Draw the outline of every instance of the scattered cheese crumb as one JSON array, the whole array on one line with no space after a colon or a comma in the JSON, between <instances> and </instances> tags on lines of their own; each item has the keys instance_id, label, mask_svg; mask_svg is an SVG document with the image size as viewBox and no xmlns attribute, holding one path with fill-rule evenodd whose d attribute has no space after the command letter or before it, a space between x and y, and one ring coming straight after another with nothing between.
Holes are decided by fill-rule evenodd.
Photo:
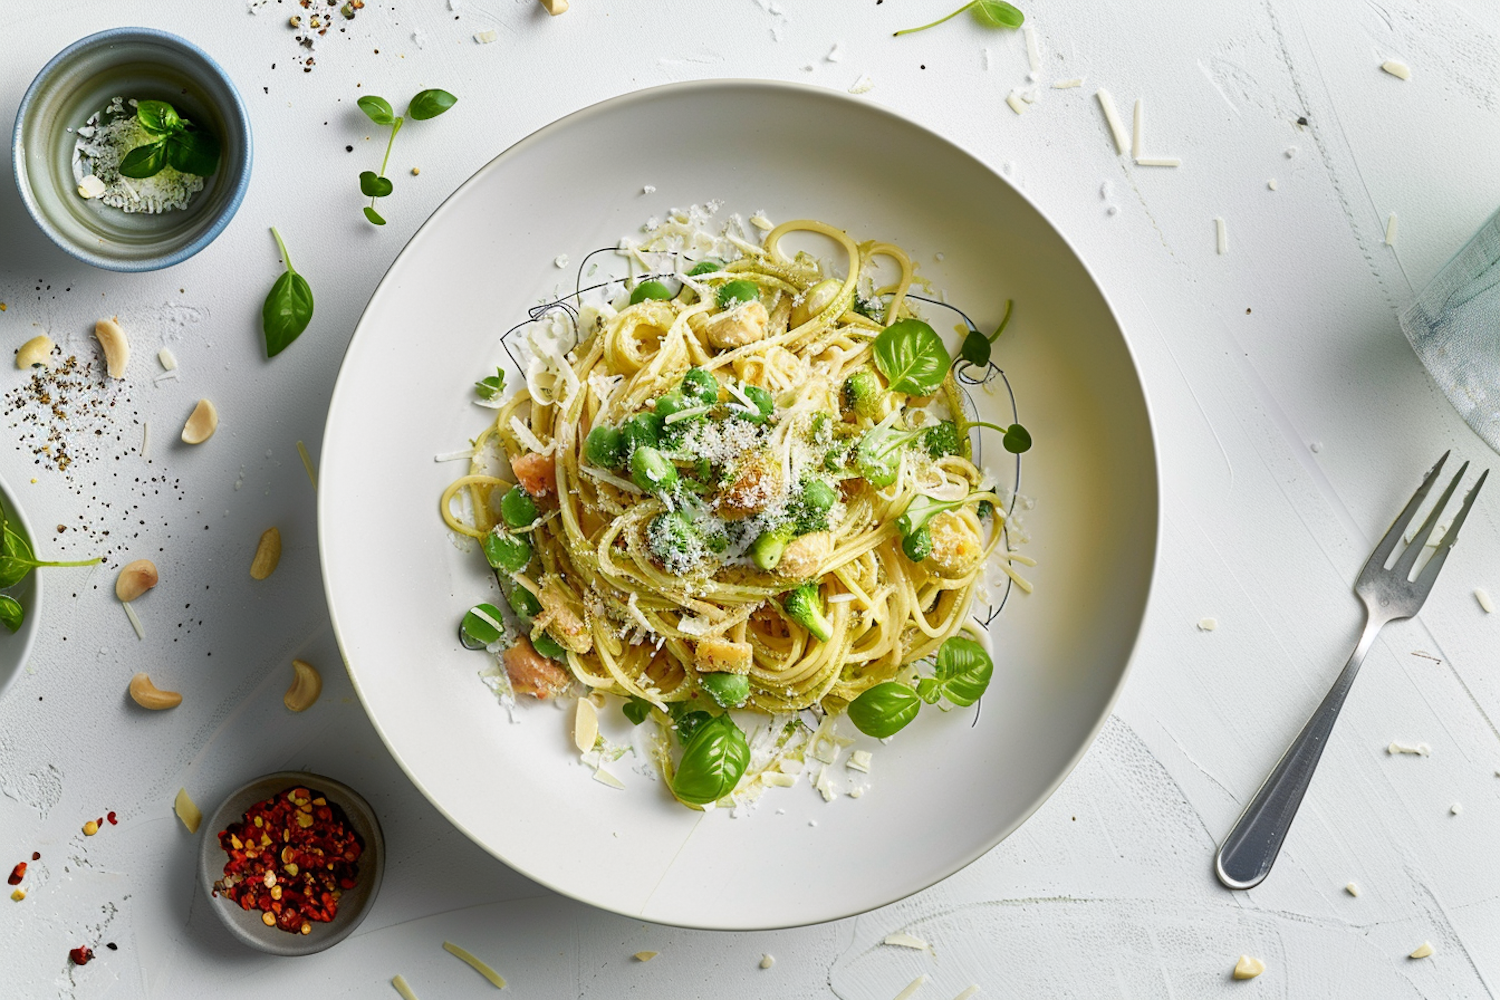
<instances>
[{"instance_id":1,"label":"scattered cheese crumb","mask_svg":"<svg viewBox=\"0 0 1500 1000\"><path fill-rule=\"evenodd\" d=\"M174 800L174 811L191 835L196 833L203 818L201 811L191 798L184 788L180 788Z\"/></svg>"},{"instance_id":2,"label":"scattered cheese crumb","mask_svg":"<svg viewBox=\"0 0 1500 1000\"><path fill-rule=\"evenodd\" d=\"M872 755L870 751L860 750L856 750L851 753L851 756L846 765L850 769L860 771L864 773L869 773Z\"/></svg>"},{"instance_id":3,"label":"scattered cheese crumb","mask_svg":"<svg viewBox=\"0 0 1500 1000\"><path fill-rule=\"evenodd\" d=\"M636 953L632 956L638 961L643 963L648 962L659 954L657 951L641 951Z\"/></svg>"},{"instance_id":4,"label":"scattered cheese crumb","mask_svg":"<svg viewBox=\"0 0 1500 1000\"><path fill-rule=\"evenodd\" d=\"M1456 816L1460 814L1463 810L1461 803L1455 802L1450 808L1450 814Z\"/></svg>"},{"instance_id":5,"label":"scattered cheese crumb","mask_svg":"<svg viewBox=\"0 0 1500 1000\"><path fill-rule=\"evenodd\" d=\"M1139 162L1144 155L1143 148L1143 122L1144 114L1142 98L1137 98L1133 112L1131 156Z\"/></svg>"},{"instance_id":6,"label":"scattered cheese crumb","mask_svg":"<svg viewBox=\"0 0 1500 1000\"><path fill-rule=\"evenodd\" d=\"M26 896L26 890L17 887L11 894L10 898L14 901L18 902L23 900Z\"/></svg>"},{"instance_id":7,"label":"scattered cheese crumb","mask_svg":"<svg viewBox=\"0 0 1500 1000\"><path fill-rule=\"evenodd\" d=\"M1199 620L1196 627L1201 631L1212 631L1216 629L1218 625L1217 619L1210 617L1206 617Z\"/></svg>"},{"instance_id":8,"label":"scattered cheese crumb","mask_svg":"<svg viewBox=\"0 0 1500 1000\"><path fill-rule=\"evenodd\" d=\"M906 933L893 933L883 938L883 944L888 945L909 948L917 950L928 950L929 944L924 940Z\"/></svg>"},{"instance_id":9,"label":"scattered cheese crumb","mask_svg":"<svg viewBox=\"0 0 1500 1000\"><path fill-rule=\"evenodd\" d=\"M1387 747L1387 753L1391 755L1402 754L1430 756L1431 752L1430 746L1424 743L1419 743L1411 745L1404 744L1392 740Z\"/></svg>"},{"instance_id":10,"label":"scattered cheese crumb","mask_svg":"<svg viewBox=\"0 0 1500 1000\"><path fill-rule=\"evenodd\" d=\"M1286 158L1291 159L1295 157L1299 151L1297 146L1290 146L1285 151Z\"/></svg>"},{"instance_id":11,"label":"scattered cheese crumb","mask_svg":"<svg viewBox=\"0 0 1500 1000\"><path fill-rule=\"evenodd\" d=\"M980 988L976 983L966 988L955 996L954 1000L969 1000L980 992Z\"/></svg>"},{"instance_id":12,"label":"scattered cheese crumb","mask_svg":"<svg viewBox=\"0 0 1500 1000\"><path fill-rule=\"evenodd\" d=\"M926 982L929 977L925 974L920 975L904 988L893 1000L909 1000Z\"/></svg>"},{"instance_id":13,"label":"scattered cheese crumb","mask_svg":"<svg viewBox=\"0 0 1500 1000\"><path fill-rule=\"evenodd\" d=\"M626 787L619 778L604 769L600 768L593 771L593 777L596 781L618 790L622 790Z\"/></svg>"},{"instance_id":14,"label":"scattered cheese crumb","mask_svg":"<svg viewBox=\"0 0 1500 1000\"><path fill-rule=\"evenodd\" d=\"M499 35L497 30L493 29L487 29L477 32L473 35L474 41L479 44L487 44L492 43L498 39Z\"/></svg>"},{"instance_id":15,"label":"scattered cheese crumb","mask_svg":"<svg viewBox=\"0 0 1500 1000\"><path fill-rule=\"evenodd\" d=\"M868 75L861 75L848 89L849 93L858 95L866 93L873 89L874 83Z\"/></svg>"},{"instance_id":16,"label":"scattered cheese crumb","mask_svg":"<svg viewBox=\"0 0 1500 1000\"><path fill-rule=\"evenodd\" d=\"M788 774L778 772L769 771L761 773L761 778L764 784L777 787L792 787L796 785L798 779L796 775Z\"/></svg>"},{"instance_id":17,"label":"scattered cheese crumb","mask_svg":"<svg viewBox=\"0 0 1500 1000\"><path fill-rule=\"evenodd\" d=\"M1351 881L1345 886L1345 890L1351 897L1358 897L1360 894L1360 889L1358 885Z\"/></svg>"},{"instance_id":18,"label":"scattered cheese crumb","mask_svg":"<svg viewBox=\"0 0 1500 1000\"><path fill-rule=\"evenodd\" d=\"M556 256L553 261L554 266L560 269L568 267L569 261L569 257L566 253Z\"/></svg>"},{"instance_id":19,"label":"scattered cheese crumb","mask_svg":"<svg viewBox=\"0 0 1500 1000\"><path fill-rule=\"evenodd\" d=\"M1022 99L1018 91L1013 89L1006 97L1006 102L1017 116L1023 114L1028 106Z\"/></svg>"},{"instance_id":20,"label":"scattered cheese crumb","mask_svg":"<svg viewBox=\"0 0 1500 1000\"><path fill-rule=\"evenodd\" d=\"M1421 959L1430 957L1436 952L1434 947L1429 941L1423 941L1414 951L1410 953L1410 958L1415 959Z\"/></svg>"},{"instance_id":21,"label":"scattered cheese crumb","mask_svg":"<svg viewBox=\"0 0 1500 1000\"><path fill-rule=\"evenodd\" d=\"M86 200L96 198L105 193L107 187L101 179L91 174L82 178L77 189L80 196Z\"/></svg>"},{"instance_id":22,"label":"scattered cheese crumb","mask_svg":"<svg viewBox=\"0 0 1500 1000\"><path fill-rule=\"evenodd\" d=\"M122 606L139 640L144 640L144 631L143 626L139 618L135 612L130 602L124 602Z\"/></svg>"},{"instance_id":23,"label":"scattered cheese crumb","mask_svg":"<svg viewBox=\"0 0 1500 1000\"><path fill-rule=\"evenodd\" d=\"M1396 60L1387 60L1382 63L1380 68L1387 73L1400 79L1406 81L1411 79L1411 72L1409 67L1403 62Z\"/></svg>"},{"instance_id":24,"label":"scattered cheese crumb","mask_svg":"<svg viewBox=\"0 0 1500 1000\"><path fill-rule=\"evenodd\" d=\"M1056 81L1052 85L1052 89L1071 89L1081 87L1084 81L1083 78L1073 78L1069 79Z\"/></svg>"},{"instance_id":25,"label":"scattered cheese crumb","mask_svg":"<svg viewBox=\"0 0 1500 1000\"><path fill-rule=\"evenodd\" d=\"M1389 215L1385 230L1384 243L1388 246L1395 247L1398 226L1396 213L1392 212Z\"/></svg>"},{"instance_id":26,"label":"scattered cheese crumb","mask_svg":"<svg viewBox=\"0 0 1500 1000\"><path fill-rule=\"evenodd\" d=\"M1216 217L1214 221L1216 229L1216 240L1217 252L1220 256L1226 254L1228 249L1227 228L1226 221L1222 218Z\"/></svg>"},{"instance_id":27,"label":"scattered cheese crumb","mask_svg":"<svg viewBox=\"0 0 1500 1000\"><path fill-rule=\"evenodd\" d=\"M1096 91L1096 97L1101 107L1112 135L1118 154L1124 155L1129 147L1129 140L1123 125L1120 121L1112 95L1102 87Z\"/></svg>"},{"instance_id":28,"label":"scattered cheese crumb","mask_svg":"<svg viewBox=\"0 0 1500 1000\"><path fill-rule=\"evenodd\" d=\"M1041 58L1034 28L1032 22L1028 21L1023 24L1022 29L1028 58L1029 68L1032 74L1038 74L1041 69Z\"/></svg>"},{"instance_id":29,"label":"scattered cheese crumb","mask_svg":"<svg viewBox=\"0 0 1500 1000\"><path fill-rule=\"evenodd\" d=\"M648 184L643 186L642 191L643 195L647 195L655 193L657 189L655 185Z\"/></svg>"},{"instance_id":30,"label":"scattered cheese crumb","mask_svg":"<svg viewBox=\"0 0 1500 1000\"><path fill-rule=\"evenodd\" d=\"M169 371L175 370L178 366L174 355L168 348L164 347L158 352L158 360L164 370Z\"/></svg>"},{"instance_id":31,"label":"scattered cheese crumb","mask_svg":"<svg viewBox=\"0 0 1500 1000\"><path fill-rule=\"evenodd\" d=\"M1265 971L1265 965L1261 960L1245 955L1241 955L1233 971L1233 979L1238 980L1246 980L1255 978Z\"/></svg>"},{"instance_id":32,"label":"scattered cheese crumb","mask_svg":"<svg viewBox=\"0 0 1500 1000\"><path fill-rule=\"evenodd\" d=\"M1474 596L1483 610L1487 613L1494 613L1495 607L1489 594L1482 588L1476 588L1474 592Z\"/></svg>"},{"instance_id":33,"label":"scattered cheese crumb","mask_svg":"<svg viewBox=\"0 0 1500 1000\"><path fill-rule=\"evenodd\" d=\"M418 999L402 976L398 974L392 978L392 985L398 994L405 1000L418 1000Z\"/></svg>"},{"instance_id":34,"label":"scattered cheese crumb","mask_svg":"<svg viewBox=\"0 0 1500 1000\"><path fill-rule=\"evenodd\" d=\"M468 964L498 989L503 989L506 985L506 981L487 964L463 948L448 941L444 941L442 947L446 951Z\"/></svg>"},{"instance_id":35,"label":"scattered cheese crumb","mask_svg":"<svg viewBox=\"0 0 1500 1000\"><path fill-rule=\"evenodd\" d=\"M1180 167L1182 163L1181 159L1177 157L1137 157L1134 162L1139 166L1154 167L1164 167L1173 168Z\"/></svg>"},{"instance_id":36,"label":"scattered cheese crumb","mask_svg":"<svg viewBox=\"0 0 1500 1000\"><path fill-rule=\"evenodd\" d=\"M1272 178L1267 181L1267 186L1269 190L1274 191L1278 190L1278 181L1274 178Z\"/></svg>"},{"instance_id":37,"label":"scattered cheese crumb","mask_svg":"<svg viewBox=\"0 0 1500 1000\"><path fill-rule=\"evenodd\" d=\"M865 788L862 786L854 786L848 793L849 797L857 799L862 797L865 792Z\"/></svg>"},{"instance_id":38,"label":"scattered cheese crumb","mask_svg":"<svg viewBox=\"0 0 1500 1000\"><path fill-rule=\"evenodd\" d=\"M840 44L836 42L825 56L825 60L832 63L838 62L842 60L843 54L840 49Z\"/></svg>"},{"instance_id":39,"label":"scattered cheese crumb","mask_svg":"<svg viewBox=\"0 0 1500 1000\"><path fill-rule=\"evenodd\" d=\"M775 963L775 959L769 952L762 955L759 965L760 969L771 969Z\"/></svg>"}]
</instances>

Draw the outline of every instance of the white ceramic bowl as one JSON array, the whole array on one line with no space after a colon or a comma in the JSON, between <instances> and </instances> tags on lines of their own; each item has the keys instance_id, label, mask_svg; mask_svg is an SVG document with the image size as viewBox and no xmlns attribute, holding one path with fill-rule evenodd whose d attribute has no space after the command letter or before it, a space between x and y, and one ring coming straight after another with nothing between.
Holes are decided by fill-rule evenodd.
<instances>
[{"instance_id":1,"label":"white ceramic bowl","mask_svg":"<svg viewBox=\"0 0 1500 1000\"><path fill-rule=\"evenodd\" d=\"M777 83L714 81L644 90L582 110L522 140L478 172L416 234L376 291L354 335L335 389L324 439L319 498L321 552L329 606L354 684L377 730L413 781L463 832L518 870L561 892L637 918L703 928L746 929L813 923L864 911L929 886L979 857L1020 825L1061 782L1102 726L1122 682L1148 598L1158 535L1158 476L1145 396L1126 342L1104 296L1067 242L1017 190L961 148L877 106L827 90ZM465 608L496 596L481 557L454 547L436 509L441 490L460 470L433 457L464 446L493 415L472 405L472 382L506 358L498 337L534 304L574 285L553 259L615 245L652 215L714 198L747 215L762 210L775 221L809 215L910 250L928 278L990 330L1011 296L1016 317L997 350L1036 446L1025 457L1024 492L1038 501L1026 515L1037 593L1012 599L995 626L996 672L976 727L971 712L928 713L875 754L870 793L826 803L806 785L770 791L747 818L692 812L673 802L645 762L616 764L624 792L590 780L568 738L568 713L533 704L520 707L514 726L476 676L485 656L460 649L454 629ZM979 395L983 415L1009 421L1009 399ZM935 327L950 332L951 316L930 308Z\"/></svg>"},{"instance_id":2,"label":"white ceramic bowl","mask_svg":"<svg viewBox=\"0 0 1500 1000\"><path fill-rule=\"evenodd\" d=\"M20 630L13 634L0 625L0 698L4 697L7 690L21 672L36 640L44 606L43 577L48 570L30 572L21 583L0 592L18 600L26 610ZM0 508L15 530L34 543L35 535L30 522L19 505L15 493L4 480L0 478Z\"/></svg>"}]
</instances>

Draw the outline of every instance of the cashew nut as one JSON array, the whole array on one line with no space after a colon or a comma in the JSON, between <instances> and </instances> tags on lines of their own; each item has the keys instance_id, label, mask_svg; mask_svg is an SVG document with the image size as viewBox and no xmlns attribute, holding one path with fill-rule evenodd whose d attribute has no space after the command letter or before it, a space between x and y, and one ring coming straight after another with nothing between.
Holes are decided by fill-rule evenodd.
<instances>
[{"instance_id":1,"label":"cashew nut","mask_svg":"<svg viewBox=\"0 0 1500 1000\"><path fill-rule=\"evenodd\" d=\"M211 438L217 429L218 419L217 411L213 403L206 399L200 399L185 424L181 437L184 443L196 445L204 442Z\"/></svg>"},{"instance_id":2,"label":"cashew nut","mask_svg":"<svg viewBox=\"0 0 1500 1000\"><path fill-rule=\"evenodd\" d=\"M277 567L281 553L281 537L278 528L273 526L262 534L250 568L250 576L256 580L263 580L273 573Z\"/></svg>"},{"instance_id":3,"label":"cashew nut","mask_svg":"<svg viewBox=\"0 0 1500 1000\"><path fill-rule=\"evenodd\" d=\"M53 341L47 335L39 335L25 342L18 351L16 358L16 367L20 369L49 366L50 356L54 347Z\"/></svg>"},{"instance_id":4,"label":"cashew nut","mask_svg":"<svg viewBox=\"0 0 1500 1000\"><path fill-rule=\"evenodd\" d=\"M142 708L155 711L173 708L180 704L182 700L181 694L173 691L162 690L156 687L146 672L138 672L132 678L129 685L130 696Z\"/></svg>"},{"instance_id":5,"label":"cashew nut","mask_svg":"<svg viewBox=\"0 0 1500 1000\"><path fill-rule=\"evenodd\" d=\"M322 688L322 679L315 667L304 661L295 658L292 662L295 674L294 681L284 696L284 705L293 712L301 712L311 707L319 698Z\"/></svg>"},{"instance_id":6,"label":"cashew nut","mask_svg":"<svg viewBox=\"0 0 1500 1000\"><path fill-rule=\"evenodd\" d=\"M112 378L122 378L129 363L130 353L129 344L123 331L116 319L99 319L95 326L95 334L104 352L108 375Z\"/></svg>"},{"instance_id":7,"label":"cashew nut","mask_svg":"<svg viewBox=\"0 0 1500 1000\"><path fill-rule=\"evenodd\" d=\"M159 576L156 566L150 560L142 559L133 562L122 568L117 578L116 587L116 596L120 601L128 603L140 597L148 590L157 585Z\"/></svg>"}]
</instances>

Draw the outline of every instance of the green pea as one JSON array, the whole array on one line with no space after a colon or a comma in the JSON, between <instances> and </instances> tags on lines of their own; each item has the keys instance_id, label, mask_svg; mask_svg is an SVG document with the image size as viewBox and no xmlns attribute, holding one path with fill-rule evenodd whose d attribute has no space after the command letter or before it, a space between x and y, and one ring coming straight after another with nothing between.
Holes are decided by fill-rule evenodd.
<instances>
[{"instance_id":1,"label":"green pea","mask_svg":"<svg viewBox=\"0 0 1500 1000\"><path fill-rule=\"evenodd\" d=\"M752 543L748 552L753 564L763 570L772 570L778 564L787 545L793 537L790 528L781 528L762 532Z\"/></svg>"},{"instance_id":2,"label":"green pea","mask_svg":"<svg viewBox=\"0 0 1500 1000\"><path fill-rule=\"evenodd\" d=\"M743 418L757 424L765 423L774 410L774 399L769 391L759 386L747 385L742 390L756 407L758 412L751 414L743 414Z\"/></svg>"},{"instance_id":3,"label":"green pea","mask_svg":"<svg viewBox=\"0 0 1500 1000\"><path fill-rule=\"evenodd\" d=\"M533 618L542 613L542 606L534 594L524 586L517 585L513 587L508 597L509 604L515 613L524 618Z\"/></svg>"},{"instance_id":4,"label":"green pea","mask_svg":"<svg viewBox=\"0 0 1500 1000\"><path fill-rule=\"evenodd\" d=\"M687 272L689 276L698 276L704 274L713 273L722 270L724 266L723 263L715 259L710 258L699 262L691 269Z\"/></svg>"},{"instance_id":5,"label":"green pea","mask_svg":"<svg viewBox=\"0 0 1500 1000\"><path fill-rule=\"evenodd\" d=\"M527 492L517 484L505 493L501 501L501 514L504 521L509 527L516 528L527 527L535 522L539 513L536 504Z\"/></svg>"},{"instance_id":6,"label":"green pea","mask_svg":"<svg viewBox=\"0 0 1500 1000\"><path fill-rule=\"evenodd\" d=\"M629 301L632 306L646 300L670 300L674 295L661 281L647 280L636 285L631 294Z\"/></svg>"},{"instance_id":7,"label":"green pea","mask_svg":"<svg viewBox=\"0 0 1500 1000\"><path fill-rule=\"evenodd\" d=\"M513 573L521 571L530 563L533 551L530 542L522 537L498 530L495 530L486 535L482 543L486 558L492 568Z\"/></svg>"},{"instance_id":8,"label":"green pea","mask_svg":"<svg viewBox=\"0 0 1500 1000\"><path fill-rule=\"evenodd\" d=\"M683 376L681 391L686 395L697 399L700 405L717 403L720 393L720 387L716 377L705 369L695 367L688 370Z\"/></svg>"},{"instance_id":9,"label":"green pea","mask_svg":"<svg viewBox=\"0 0 1500 1000\"><path fill-rule=\"evenodd\" d=\"M727 673L710 673L698 675L699 684L721 708L729 708L741 705L750 697L750 681L747 675Z\"/></svg>"},{"instance_id":10,"label":"green pea","mask_svg":"<svg viewBox=\"0 0 1500 1000\"><path fill-rule=\"evenodd\" d=\"M544 630L531 640L536 651L549 658L562 661L567 661L567 649L552 637L550 633Z\"/></svg>"},{"instance_id":11,"label":"green pea","mask_svg":"<svg viewBox=\"0 0 1500 1000\"><path fill-rule=\"evenodd\" d=\"M604 425L599 425L590 430L585 442L585 457L590 464L606 469L615 469L624 464L624 436L620 430Z\"/></svg>"},{"instance_id":12,"label":"green pea","mask_svg":"<svg viewBox=\"0 0 1500 1000\"><path fill-rule=\"evenodd\" d=\"M811 479L806 482L803 491L803 502L812 510L822 512L830 509L838 498L834 489L827 483L820 479Z\"/></svg>"},{"instance_id":13,"label":"green pea","mask_svg":"<svg viewBox=\"0 0 1500 1000\"><path fill-rule=\"evenodd\" d=\"M640 448L657 448L660 444L662 431L664 426L664 416L647 411L635 415L626 422L623 428L626 450L631 453Z\"/></svg>"},{"instance_id":14,"label":"green pea","mask_svg":"<svg viewBox=\"0 0 1500 1000\"><path fill-rule=\"evenodd\" d=\"M656 415L662 418L665 425L665 418L684 410L700 405L695 399L689 399L681 390L672 390L656 400L654 411Z\"/></svg>"},{"instance_id":15,"label":"green pea","mask_svg":"<svg viewBox=\"0 0 1500 1000\"><path fill-rule=\"evenodd\" d=\"M914 562L921 562L931 554L933 547L933 541L929 526L924 525L915 531L903 537L901 545L906 556Z\"/></svg>"},{"instance_id":16,"label":"green pea","mask_svg":"<svg viewBox=\"0 0 1500 1000\"><path fill-rule=\"evenodd\" d=\"M757 300L759 296L759 288L754 282L741 279L731 281L720 287L717 294L718 304L722 310L728 310L742 304Z\"/></svg>"},{"instance_id":17,"label":"green pea","mask_svg":"<svg viewBox=\"0 0 1500 1000\"><path fill-rule=\"evenodd\" d=\"M648 492L656 492L669 491L677 485L679 475L676 468L656 447L640 446L633 451L630 461L632 480L640 488Z\"/></svg>"}]
</instances>

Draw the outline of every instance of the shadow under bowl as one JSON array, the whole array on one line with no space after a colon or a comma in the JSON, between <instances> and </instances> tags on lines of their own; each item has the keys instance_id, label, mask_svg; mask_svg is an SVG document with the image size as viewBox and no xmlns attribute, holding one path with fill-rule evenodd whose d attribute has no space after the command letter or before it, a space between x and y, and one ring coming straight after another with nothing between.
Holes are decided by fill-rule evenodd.
<instances>
[{"instance_id":1,"label":"shadow under bowl","mask_svg":"<svg viewBox=\"0 0 1500 1000\"><path fill-rule=\"evenodd\" d=\"M303 771L283 771L260 777L234 791L201 826L199 879L211 907L233 936L254 949L285 957L309 955L328 949L350 935L365 917L374 902L382 881L385 846L378 819L366 800L347 785L327 777ZM312 922L309 934L292 933L264 923L260 909L244 910L226 895L215 893L214 884L222 878L229 855L219 842L219 832L240 821L251 806L298 786L324 796L331 805L338 806L363 846L355 887L344 891L332 922Z\"/></svg>"},{"instance_id":2,"label":"shadow under bowl","mask_svg":"<svg viewBox=\"0 0 1500 1000\"><path fill-rule=\"evenodd\" d=\"M236 88L222 68L198 47L174 34L147 28L115 28L86 37L65 48L40 71L19 103L13 141L15 182L27 211L43 232L68 254L100 268L131 272L163 268L182 262L212 242L236 213L248 186L252 162L252 139L248 116ZM217 170L181 210L130 213L80 196L72 164L78 128L115 98L166 100L183 116L220 139L221 153Z\"/></svg>"}]
</instances>

